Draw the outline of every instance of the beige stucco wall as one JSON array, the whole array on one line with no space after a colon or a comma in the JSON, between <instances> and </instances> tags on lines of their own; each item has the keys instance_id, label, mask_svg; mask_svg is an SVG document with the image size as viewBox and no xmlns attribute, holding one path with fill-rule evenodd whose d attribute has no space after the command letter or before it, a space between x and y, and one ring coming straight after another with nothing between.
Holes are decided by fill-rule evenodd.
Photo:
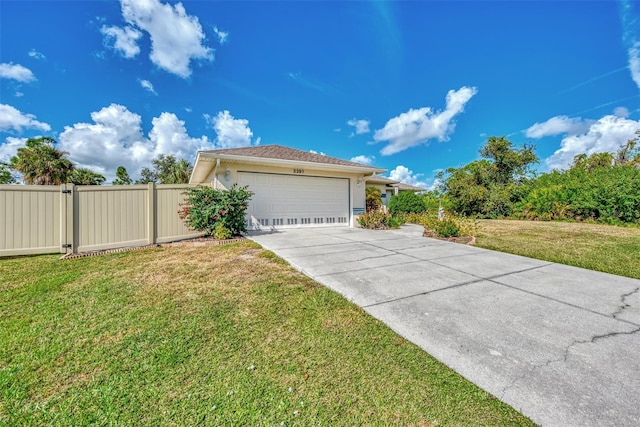
<instances>
[{"instance_id":1,"label":"beige stucco wall","mask_svg":"<svg viewBox=\"0 0 640 427\"><path fill-rule=\"evenodd\" d=\"M365 173L359 173L336 171L330 171L305 167L305 168L289 166L284 167L261 165L238 163L231 163L221 160L220 165L215 173L215 167L203 182L212 184L219 189L228 189L238 182L238 172L256 172L305 176L324 177L349 178L350 210L350 225L355 226L355 220L354 211L364 210L366 206L365 199ZM227 167L229 169L228 180L226 175ZM293 171L302 171L302 173L296 173ZM357 183L360 178L360 184Z\"/></svg>"}]
</instances>

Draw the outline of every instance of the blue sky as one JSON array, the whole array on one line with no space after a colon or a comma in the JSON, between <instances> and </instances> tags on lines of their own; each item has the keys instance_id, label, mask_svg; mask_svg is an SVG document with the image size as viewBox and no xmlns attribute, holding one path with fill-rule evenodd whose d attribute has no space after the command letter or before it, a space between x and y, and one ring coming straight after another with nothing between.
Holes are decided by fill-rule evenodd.
<instances>
[{"instance_id":1,"label":"blue sky","mask_svg":"<svg viewBox=\"0 0 640 427\"><path fill-rule=\"evenodd\" d=\"M94 169L112 179L118 165L124 165L134 178L158 154L173 154L193 161L196 150L263 144L279 144L367 163L387 169L391 177L428 188L439 169L458 167L478 158L478 151L488 136L507 136L514 144L534 143L541 161L540 170L567 167L575 154L615 150L640 128L640 3L628 1L367 2L363 1L238 2L142 0L102 1L1 1L0 6L0 161L7 161L29 136L52 135L76 164Z\"/></svg>"}]
</instances>

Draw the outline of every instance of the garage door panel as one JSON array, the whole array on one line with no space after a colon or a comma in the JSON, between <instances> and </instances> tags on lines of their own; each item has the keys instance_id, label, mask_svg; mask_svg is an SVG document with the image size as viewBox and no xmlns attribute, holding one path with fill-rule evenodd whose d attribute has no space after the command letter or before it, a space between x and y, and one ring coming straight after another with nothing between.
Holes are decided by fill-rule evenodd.
<instances>
[{"instance_id":1,"label":"garage door panel","mask_svg":"<svg viewBox=\"0 0 640 427\"><path fill-rule=\"evenodd\" d=\"M265 174L246 172L239 172L239 182L241 186L247 185L254 194L248 208L248 223L251 228L276 227L290 227L336 225L348 225L349 197L349 183L348 179L269 174Z\"/></svg>"}]
</instances>

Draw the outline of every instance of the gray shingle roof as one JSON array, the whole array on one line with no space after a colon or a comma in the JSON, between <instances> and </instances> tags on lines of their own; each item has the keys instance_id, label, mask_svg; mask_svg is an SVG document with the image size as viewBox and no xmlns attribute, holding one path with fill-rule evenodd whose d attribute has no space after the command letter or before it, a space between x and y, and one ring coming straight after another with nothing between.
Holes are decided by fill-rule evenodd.
<instances>
[{"instance_id":1,"label":"gray shingle roof","mask_svg":"<svg viewBox=\"0 0 640 427\"><path fill-rule=\"evenodd\" d=\"M345 166L366 167L373 169L378 169L367 165L348 161L324 155L317 154L306 151L291 148L278 145L266 145L264 146L255 146L236 148L209 150L202 151L202 153L231 155L282 160L288 160L337 165Z\"/></svg>"}]
</instances>

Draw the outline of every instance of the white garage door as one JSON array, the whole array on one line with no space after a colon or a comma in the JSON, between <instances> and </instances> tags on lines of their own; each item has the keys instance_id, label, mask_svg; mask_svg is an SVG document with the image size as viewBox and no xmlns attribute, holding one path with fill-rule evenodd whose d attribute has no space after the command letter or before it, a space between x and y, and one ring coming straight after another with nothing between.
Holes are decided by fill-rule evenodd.
<instances>
[{"instance_id":1,"label":"white garage door","mask_svg":"<svg viewBox=\"0 0 640 427\"><path fill-rule=\"evenodd\" d=\"M249 190L254 193L247 209L248 229L257 229L269 227L289 227L339 225L348 225L349 213L349 180L345 178L331 178L244 172L239 172L238 179L240 186L249 185Z\"/></svg>"}]
</instances>

